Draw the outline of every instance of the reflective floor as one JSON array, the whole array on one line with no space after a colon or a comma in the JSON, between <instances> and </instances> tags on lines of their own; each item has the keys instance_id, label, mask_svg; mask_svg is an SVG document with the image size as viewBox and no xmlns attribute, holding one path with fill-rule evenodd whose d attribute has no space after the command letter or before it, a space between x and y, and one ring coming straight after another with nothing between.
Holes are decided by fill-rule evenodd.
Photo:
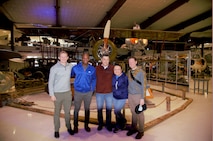
<instances>
[{"instance_id":1,"label":"reflective floor","mask_svg":"<svg viewBox=\"0 0 213 141\"><path fill-rule=\"evenodd\" d=\"M101 131L97 131L97 125L93 124L88 125L91 127L91 132L89 133L84 130L84 126L82 122L79 123L79 133L72 136L68 134L64 125L64 120L62 117L61 119L60 138L55 140L54 135L53 118L52 116L34 112L11 107L5 106L0 109L0 141L48 141L61 140L66 141L70 140L77 141L107 141L112 140L121 141L127 141L134 140L135 134L131 136L126 136L126 131L122 131L118 133L108 132L105 128ZM193 101L187 108L171 117L150 128L146 130L144 136L141 140L146 141L212 141L212 93L210 93L206 96L201 94L187 93L186 96L193 99Z\"/></svg>"}]
</instances>

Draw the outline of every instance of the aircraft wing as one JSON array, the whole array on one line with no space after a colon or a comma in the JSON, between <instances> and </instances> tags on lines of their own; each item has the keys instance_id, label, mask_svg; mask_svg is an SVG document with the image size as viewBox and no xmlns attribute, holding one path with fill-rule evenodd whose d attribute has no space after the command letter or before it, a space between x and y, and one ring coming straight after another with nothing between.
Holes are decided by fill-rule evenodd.
<instances>
[{"instance_id":1,"label":"aircraft wing","mask_svg":"<svg viewBox=\"0 0 213 141\"><path fill-rule=\"evenodd\" d=\"M140 38L152 40L165 40L170 41L177 40L184 34L179 32L165 31L149 30L141 30L125 29L113 29L115 28L111 29L110 37L111 35L111 37L130 38Z\"/></svg>"},{"instance_id":2,"label":"aircraft wing","mask_svg":"<svg viewBox=\"0 0 213 141\"><path fill-rule=\"evenodd\" d=\"M48 36L46 35L53 36L59 36L59 38L69 38L69 35L74 35L77 37L75 38L82 37L87 37L93 35L100 36L98 37L103 37L104 29L103 27L49 27L51 26L43 27L27 26L21 26L17 24L16 23L16 28L19 30L23 31L25 33L29 36L31 36L31 34L37 32L37 36L41 36L43 35ZM113 37L120 38L140 38L152 40L160 40L171 41L178 40L181 36L185 35L184 34L180 32L168 31L152 30L132 29L114 28L110 28L110 37L108 38L115 38ZM34 34L33 34L34 36L36 35Z\"/></svg>"},{"instance_id":3,"label":"aircraft wing","mask_svg":"<svg viewBox=\"0 0 213 141\"><path fill-rule=\"evenodd\" d=\"M4 49L0 49L0 60L8 60L14 58L22 58L22 56L18 53L13 51L9 51Z\"/></svg>"}]
</instances>

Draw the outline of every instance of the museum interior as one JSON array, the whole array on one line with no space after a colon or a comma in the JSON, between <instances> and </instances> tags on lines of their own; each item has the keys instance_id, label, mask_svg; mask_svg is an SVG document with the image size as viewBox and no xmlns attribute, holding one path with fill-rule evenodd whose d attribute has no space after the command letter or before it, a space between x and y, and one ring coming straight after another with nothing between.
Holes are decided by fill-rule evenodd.
<instances>
[{"instance_id":1,"label":"museum interior","mask_svg":"<svg viewBox=\"0 0 213 141\"><path fill-rule=\"evenodd\" d=\"M122 66L122 72L127 73L129 69L128 58L134 56L137 60L137 65L146 72L147 83L151 91L151 96L146 96L147 109L144 113L145 120L143 141L211 141L213 124L212 117L212 0L206 0L86 0L0 0L0 7L0 127L0 141L16 140L20 141L27 140L36 141L73 140L77 141L116 140L128 141L135 140L134 136L126 136L127 129L131 124L131 112L127 100L122 112L127 120L126 128L118 133L108 132L106 128L97 132L97 114L96 95L94 91L90 107L90 114L89 125L91 129L90 134L84 130L84 108L81 104L79 115L79 133L70 137L64 124L65 115L63 109L60 116L61 126L59 139L54 138L54 126L53 122L54 106L49 95L48 84L50 68L58 62L60 51L66 51L69 56L68 62L74 66L81 62L82 54L86 52L89 54L90 64L95 67L101 63L101 57L107 53L110 58L110 65L118 64ZM70 84L73 102L75 97L74 92L74 78L70 78ZM74 104L70 109L71 117L71 123L73 127ZM116 119L112 109L112 122L115 123Z\"/></svg>"}]
</instances>

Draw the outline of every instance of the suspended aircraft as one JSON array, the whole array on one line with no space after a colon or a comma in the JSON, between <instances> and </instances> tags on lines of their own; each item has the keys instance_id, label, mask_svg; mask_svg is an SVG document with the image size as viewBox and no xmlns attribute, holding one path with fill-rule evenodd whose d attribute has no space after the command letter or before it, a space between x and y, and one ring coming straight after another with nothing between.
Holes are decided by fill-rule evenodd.
<instances>
[{"instance_id":1,"label":"suspended aircraft","mask_svg":"<svg viewBox=\"0 0 213 141\"><path fill-rule=\"evenodd\" d=\"M93 47L93 55L96 60L98 60L100 59L100 55L106 51L107 50L110 56L111 60L114 60L117 56L118 55L123 55L129 53L129 50L133 50L135 51L140 50L144 50L148 43L148 40L155 40L166 41L164 40L171 41L178 40L183 34L179 32L163 31L145 30L141 30L139 25L136 24L133 28L134 29L126 29L110 28L110 21L109 19L104 29L104 34L103 38L105 38L98 41L97 41ZM118 48L116 46L110 39L109 41L110 36L111 38L115 37L120 38L125 38L125 44Z\"/></svg>"},{"instance_id":2,"label":"suspended aircraft","mask_svg":"<svg viewBox=\"0 0 213 141\"><path fill-rule=\"evenodd\" d=\"M39 30L39 32L44 34L45 35L49 35L53 37L57 37L63 39L70 39L70 36L75 35L75 37L70 40L77 41L80 37L84 37L88 38L88 37L92 40L88 41L92 44L88 46L93 48L92 49L92 53L95 60L100 60L101 53L102 54L108 52L110 57L110 60L113 61L118 56L116 55L121 55L129 52L129 50L138 49L147 45L147 40L166 41L173 41L178 40L182 35L183 37L183 33L179 32L166 31L150 30L143 30L135 26L136 28L131 29L113 28L110 27L111 22L109 19L106 24L105 28L99 27L54 27L48 26L44 28L40 27L36 27L32 24L29 33L29 28L25 29L23 26L16 24L17 29L20 30L30 36L31 33L34 33ZM112 40L115 38L125 38L126 40L126 48L118 48ZM130 42L134 41L134 45L130 46Z\"/></svg>"}]
</instances>

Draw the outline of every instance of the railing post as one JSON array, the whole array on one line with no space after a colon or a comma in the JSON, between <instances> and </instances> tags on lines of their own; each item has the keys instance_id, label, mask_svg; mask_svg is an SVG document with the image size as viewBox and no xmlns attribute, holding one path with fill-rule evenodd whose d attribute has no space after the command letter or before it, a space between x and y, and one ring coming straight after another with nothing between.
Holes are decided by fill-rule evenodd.
<instances>
[{"instance_id":1,"label":"railing post","mask_svg":"<svg viewBox=\"0 0 213 141\"><path fill-rule=\"evenodd\" d=\"M171 105L170 104L171 100L169 96L167 96L166 99L166 105L167 111L170 111L170 107Z\"/></svg>"},{"instance_id":2,"label":"railing post","mask_svg":"<svg viewBox=\"0 0 213 141\"><path fill-rule=\"evenodd\" d=\"M183 89L182 91L182 99L185 100L186 94L186 93Z\"/></svg>"},{"instance_id":3,"label":"railing post","mask_svg":"<svg viewBox=\"0 0 213 141\"><path fill-rule=\"evenodd\" d=\"M162 92L164 92L165 83L163 81L162 86Z\"/></svg>"}]
</instances>

